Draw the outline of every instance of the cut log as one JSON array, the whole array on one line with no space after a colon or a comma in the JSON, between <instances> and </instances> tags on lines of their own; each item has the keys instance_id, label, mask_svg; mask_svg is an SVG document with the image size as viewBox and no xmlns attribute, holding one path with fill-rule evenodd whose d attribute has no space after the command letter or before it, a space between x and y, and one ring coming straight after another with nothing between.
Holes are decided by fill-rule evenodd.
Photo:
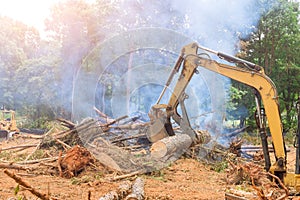
<instances>
[{"instance_id":1,"label":"cut log","mask_svg":"<svg viewBox=\"0 0 300 200\"><path fill-rule=\"evenodd\" d=\"M155 159L159 159L163 158L167 156L178 155L180 156L183 153L191 146L192 142L192 140L190 136L186 134L180 134L176 135L164 138L156 142L152 145L150 150L151 152L151 157Z\"/></svg>"},{"instance_id":2,"label":"cut log","mask_svg":"<svg viewBox=\"0 0 300 200\"><path fill-rule=\"evenodd\" d=\"M138 177L135 181L133 185L132 186L132 193L128 195L125 199L126 200L143 200L144 198L144 180L142 178Z\"/></svg>"}]
</instances>

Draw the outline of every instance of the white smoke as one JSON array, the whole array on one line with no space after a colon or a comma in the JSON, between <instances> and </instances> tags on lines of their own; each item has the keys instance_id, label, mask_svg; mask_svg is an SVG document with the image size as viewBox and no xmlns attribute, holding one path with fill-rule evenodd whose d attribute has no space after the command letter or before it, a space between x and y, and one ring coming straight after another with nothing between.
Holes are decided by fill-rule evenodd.
<instances>
[{"instance_id":1,"label":"white smoke","mask_svg":"<svg viewBox=\"0 0 300 200\"><path fill-rule=\"evenodd\" d=\"M197 41L199 44L218 51L234 55L239 49L239 39L246 37L254 31L260 15L261 10L265 10L265 5L261 5L258 0L195 0L155 1L140 0L136 1L119 1L117 6L120 12L114 12L108 22L110 30L108 38L106 42L98 46L91 54L93 59L98 55L100 60L92 62L98 63L95 72L92 76L105 77L98 73L108 70L116 75L119 80L114 80L115 86L126 88L127 79L130 79L130 83L136 86L136 88L129 88L137 94L137 89L146 85L145 81L152 85L157 82L150 81L149 68L150 66L163 65L172 67L175 61L167 63L161 62L161 58L168 55L163 55L139 63L132 62L130 70L141 69L141 65L149 67L143 73L139 73L147 78L141 81L142 76L135 77L124 71L120 72L119 65L115 65L119 59L124 59L124 69L128 69L128 53L136 50L148 48L157 48L159 52L162 49L178 54L180 53L180 49L192 41ZM222 132L221 127L225 103L227 96L227 91L230 85L230 80L219 75L200 68L200 75L193 78L187 90L190 94L191 98L187 100L188 109L190 112L192 120L201 128L210 128L217 132ZM113 92L115 96L110 104L106 104L115 108L109 109L118 111L117 115L128 114L124 106L129 104L122 101L128 101L129 97L120 98L127 93L119 88L114 88ZM134 31L143 28L159 28L156 34L147 35L147 31ZM166 81L168 74L166 73L163 80L154 75L155 80L159 79L159 85ZM145 57L134 54L133 60L145 59ZM166 37L166 32L174 31L177 33ZM84 95L90 99L94 95ZM82 105L81 100L77 101ZM162 29L166 29L164 34ZM116 37L111 37L111 35L116 35ZM182 38L177 36L182 34ZM152 29L148 32L154 32ZM86 108L91 106L83 106ZM136 108L140 106L132 106ZM91 85L92 88L96 86Z\"/></svg>"}]
</instances>

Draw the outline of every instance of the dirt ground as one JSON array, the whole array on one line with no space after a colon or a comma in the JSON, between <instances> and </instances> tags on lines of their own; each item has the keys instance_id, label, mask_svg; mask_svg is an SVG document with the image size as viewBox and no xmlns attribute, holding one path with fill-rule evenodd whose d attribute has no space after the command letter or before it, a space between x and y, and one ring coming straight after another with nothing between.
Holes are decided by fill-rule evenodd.
<instances>
[{"instance_id":1,"label":"dirt ground","mask_svg":"<svg viewBox=\"0 0 300 200\"><path fill-rule=\"evenodd\" d=\"M145 175L140 175L145 181L145 193L146 199L177 200L187 200L224 199L226 187L225 178L225 173L219 173L212 170L206 165L195 160L183 158L177 161L170 166L164 169L154 173ZM93 168L87 169L77 177L69 178L62 178L55 174L51 175L48 173L32 174L25 171L8 169L19 176L37 190L45 194L50 194L51 197L55 197L61 200L78 199L88 200L90 195L90 199L95 200L99 198L106 193L117 188L124 180L116 181L110 181L106 179L107 171L103 168ZM18 184L4 173L4 169L0 169L0 200L25 199L29 200L38 198L22 187L17 188ZM0 148L4 148L10 146L25 144L36 144L36 141L28 139L26 140L22 139L17 141L5 142L0 143ZM27 154L34 150L34 147L26 150ZM133 180L137 177L130 177L129 180ZM18 154L23 155L22 151L18 151Z\"/></svg>"}]
</instances>

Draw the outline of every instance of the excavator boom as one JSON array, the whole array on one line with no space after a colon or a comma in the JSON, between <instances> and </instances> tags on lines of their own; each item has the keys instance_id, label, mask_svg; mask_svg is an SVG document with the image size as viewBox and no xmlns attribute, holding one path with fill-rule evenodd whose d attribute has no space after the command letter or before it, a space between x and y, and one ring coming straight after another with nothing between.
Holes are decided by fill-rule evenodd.
<instances>
[{"instance_id":1,"label":"excavator boom","mask_svg":"<svg viewBox=\"0 0 300 200\"><path fill-rule=\"evenodd\" d=\"M189 124L188 115L185 109L184 100L186 97L185 90L191 79L197 70L198 67L202 67L216 73L232 79L249 86L255 89L257 95L262 102L270 131L274 148L275 156L276 160L274 164L265 167L267 170L276 175L283 180L286 176L286 151L282 132L283 130L280 115L277 90L273 82L264 72L263 68L255 64L233 56L218 52L202 47L195 43L191 43L183 48L176 64L167 82L166 87L168 87L173 78L175 73L179 72L180 68L182 68L178 79L170 97L168 104L159 104L162 97L164 95L165 89L162 92L158 100L156 105L153 106L149 114L152 125L148 133L151 143L169 135L174 135L170 121L172 119L183 129L183 133L188 134L195 142L199 137ZM238 65L232 65L224 64L210 58L207 53L203 54L198 52L199 50L217 55L219 58ZM265 134L265 140L263 146L267 147L267 139L265 127L261 122L260 125L260 131ZM291 185L296 182L293 177L289 176L288 181ZM182 114L178 115L177 108L180 104Z\"/></svg>"}]
</instances>

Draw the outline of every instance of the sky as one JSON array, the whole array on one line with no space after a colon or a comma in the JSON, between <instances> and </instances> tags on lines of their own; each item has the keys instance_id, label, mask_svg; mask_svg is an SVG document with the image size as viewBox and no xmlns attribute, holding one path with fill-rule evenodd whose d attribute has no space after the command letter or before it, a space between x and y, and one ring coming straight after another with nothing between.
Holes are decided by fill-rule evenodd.
<instances>
[{"instance_id":1,"label":"sky","mask_svg":"<svg viewBox=\"0 0 300 200\"><path fill-rule=\"evenodd\" d=\"M0 15L5 16L7 16L19 21L23 22L23 23L28 25L33 26L39 30L39 31L43 31L44 29L44 21L48 15L49 15L51 6L55 3L59 1L60 0L0 0Z\"/></svg>"},{"instance_id":2,"label":"sky","mask_svg":"<svg viewBox=\"0 0 300 200\"><path fill-rule=\"evenodd\" d=\"M39 30L42 33L44 30L44 20L48 17L50 13L50 9L54 4L64 0L0 0L0 15L3 16L7 16L19 21L20 21L27 25L32 26ZM92 2L95 0L85 0L88 2Z\"/></svg>"}]
</instances>

